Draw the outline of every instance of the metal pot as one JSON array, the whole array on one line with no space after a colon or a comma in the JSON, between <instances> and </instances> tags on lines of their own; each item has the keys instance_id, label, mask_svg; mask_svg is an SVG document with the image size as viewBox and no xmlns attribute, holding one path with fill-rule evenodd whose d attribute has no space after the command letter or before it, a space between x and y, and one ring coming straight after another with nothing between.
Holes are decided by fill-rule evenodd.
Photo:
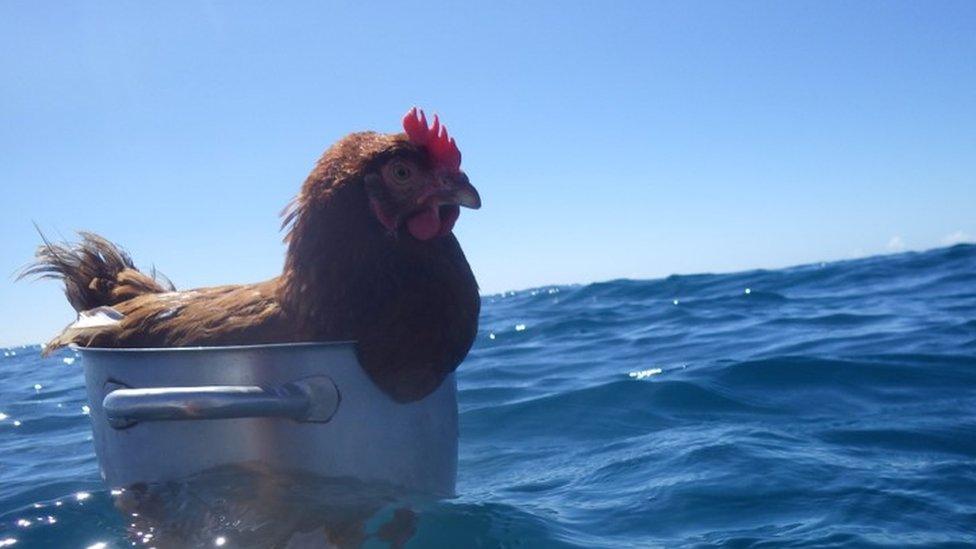
<instances>
[{"instance_id":1,"label":"metal pot","mask_svg":"<svg viewBox=\"0 0 976 549\"><path fill-rule=\"evenodd\" d=\"M358 363L352 343L299 343L293 344L181 348L123 349L77 348L83 359L95 447L103 478L111 487L179 479L220 466L257 463L274 468L309 472L322 477L338 477L386 483L423 493L453 495L457 468L458 424L455 377L450 374L438 389L420 401L405 404L397 403L375 386Z\"/></svg>"}]
</instances>

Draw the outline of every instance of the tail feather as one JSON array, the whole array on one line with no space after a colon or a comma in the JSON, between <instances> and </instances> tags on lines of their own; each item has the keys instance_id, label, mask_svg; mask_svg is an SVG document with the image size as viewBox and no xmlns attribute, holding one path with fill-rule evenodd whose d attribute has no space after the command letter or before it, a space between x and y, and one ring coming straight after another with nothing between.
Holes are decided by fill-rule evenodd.
<instances>
[{"instance_id":1,"label":"tail feather","mask_svg":"<svg viewBox=\"0 0 976 549\"><path fill-rule=\"evenodd\" d=\"M21 271L17 279L32 277L39 279L49 278L62 280L65 286L65 295L74 309L80 312L104 306L111 306L146 293L159 293L176 290L172 283L153 268L149 275L141 272L135 267L130 256L118 246L98 235L88 232L79 232L82 241L75 243L52 243L41 233L44 244L39 247L35 255L36 260Z\"/></svg>"}]
</instances>

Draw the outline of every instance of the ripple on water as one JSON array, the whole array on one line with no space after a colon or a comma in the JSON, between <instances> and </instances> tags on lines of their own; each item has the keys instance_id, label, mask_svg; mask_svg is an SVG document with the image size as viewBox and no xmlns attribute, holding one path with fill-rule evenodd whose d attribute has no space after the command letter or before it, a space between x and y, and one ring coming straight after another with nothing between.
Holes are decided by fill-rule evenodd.
<instances>
[{"instance_id":1,"label":"ripple on water","mask_svg":"<svg viewBox=\"0 0 976 549\"><path fill-rule=\"evenodd\" d=\"M361 487L323 485L321 478L295 481L259 474L224 473L132 491L102 486L93 454L80 362L70 350L41 359L39 346L3 349L0 383L0 547L167 545L240 547L294 538L294 543L322 542L322 525L360 518L374 542L406 506L417 514L410 547L822 546L971 546L976 498L976 246L964 245L933 251L741 273L676 276L651 281L621 280L588 285L547 287L485 297L478 341L459 373L461 437L458 499L435 502L400 498ZM348 499L357 493L384 502L376 507Z\"/></svg>"}]
</instances>

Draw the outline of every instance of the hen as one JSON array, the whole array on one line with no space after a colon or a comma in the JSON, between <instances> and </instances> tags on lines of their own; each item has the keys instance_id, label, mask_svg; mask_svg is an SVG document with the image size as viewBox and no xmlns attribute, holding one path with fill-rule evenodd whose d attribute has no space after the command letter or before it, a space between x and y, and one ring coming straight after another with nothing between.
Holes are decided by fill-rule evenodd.
<instances>
[{"instance_id":1,"label":"hen","mask_svg":"<svg viewBox=\"0 0 976 549\"><path fill-rule=\"evenodd\" d=\"M481 198L460 167L461 153L436 116L429 127L424 113L414 108L403 119L404 134L354 133L342 138L323 154L290 205L283 212L287 251L282 275L265 282L177 291L164 278L138 271L124 251L97 235L83 232L77 245L47 243L38 249L36 261L21 274L62 279L69 302L79 313L79 319L46 345L46 353L67 344L96 347L163 347L355 340L360 363L377 385L400 403L420 399L434 390L464 359L476 335L480 303L476 280L452 230L462 206L479 209Z\"/></svg>"}]
</instances>

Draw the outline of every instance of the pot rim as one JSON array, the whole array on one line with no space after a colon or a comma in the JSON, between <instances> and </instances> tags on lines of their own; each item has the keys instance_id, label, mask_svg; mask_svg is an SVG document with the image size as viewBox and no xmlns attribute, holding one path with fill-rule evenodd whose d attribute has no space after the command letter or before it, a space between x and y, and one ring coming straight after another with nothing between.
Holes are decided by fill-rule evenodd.
<instances>
[{"instance_id":1,"label":"pot rim","mask_svg":"<svg viewBox=\"0 0 976 549\"><path fill-rule=\"evenodd\" d=\"M318 342L303 342L260 344L209 346L163 347L134 347L130 348L122 347L113 348L99 347L86 347L71 343L68 348L81 353L117 353L121 354L130 353L179 353L202 352L239 351L251 351L269 349L309 348L350 346L357 342L350 340L342 340L338 341Z\"/></svg>"}]
</instances>

